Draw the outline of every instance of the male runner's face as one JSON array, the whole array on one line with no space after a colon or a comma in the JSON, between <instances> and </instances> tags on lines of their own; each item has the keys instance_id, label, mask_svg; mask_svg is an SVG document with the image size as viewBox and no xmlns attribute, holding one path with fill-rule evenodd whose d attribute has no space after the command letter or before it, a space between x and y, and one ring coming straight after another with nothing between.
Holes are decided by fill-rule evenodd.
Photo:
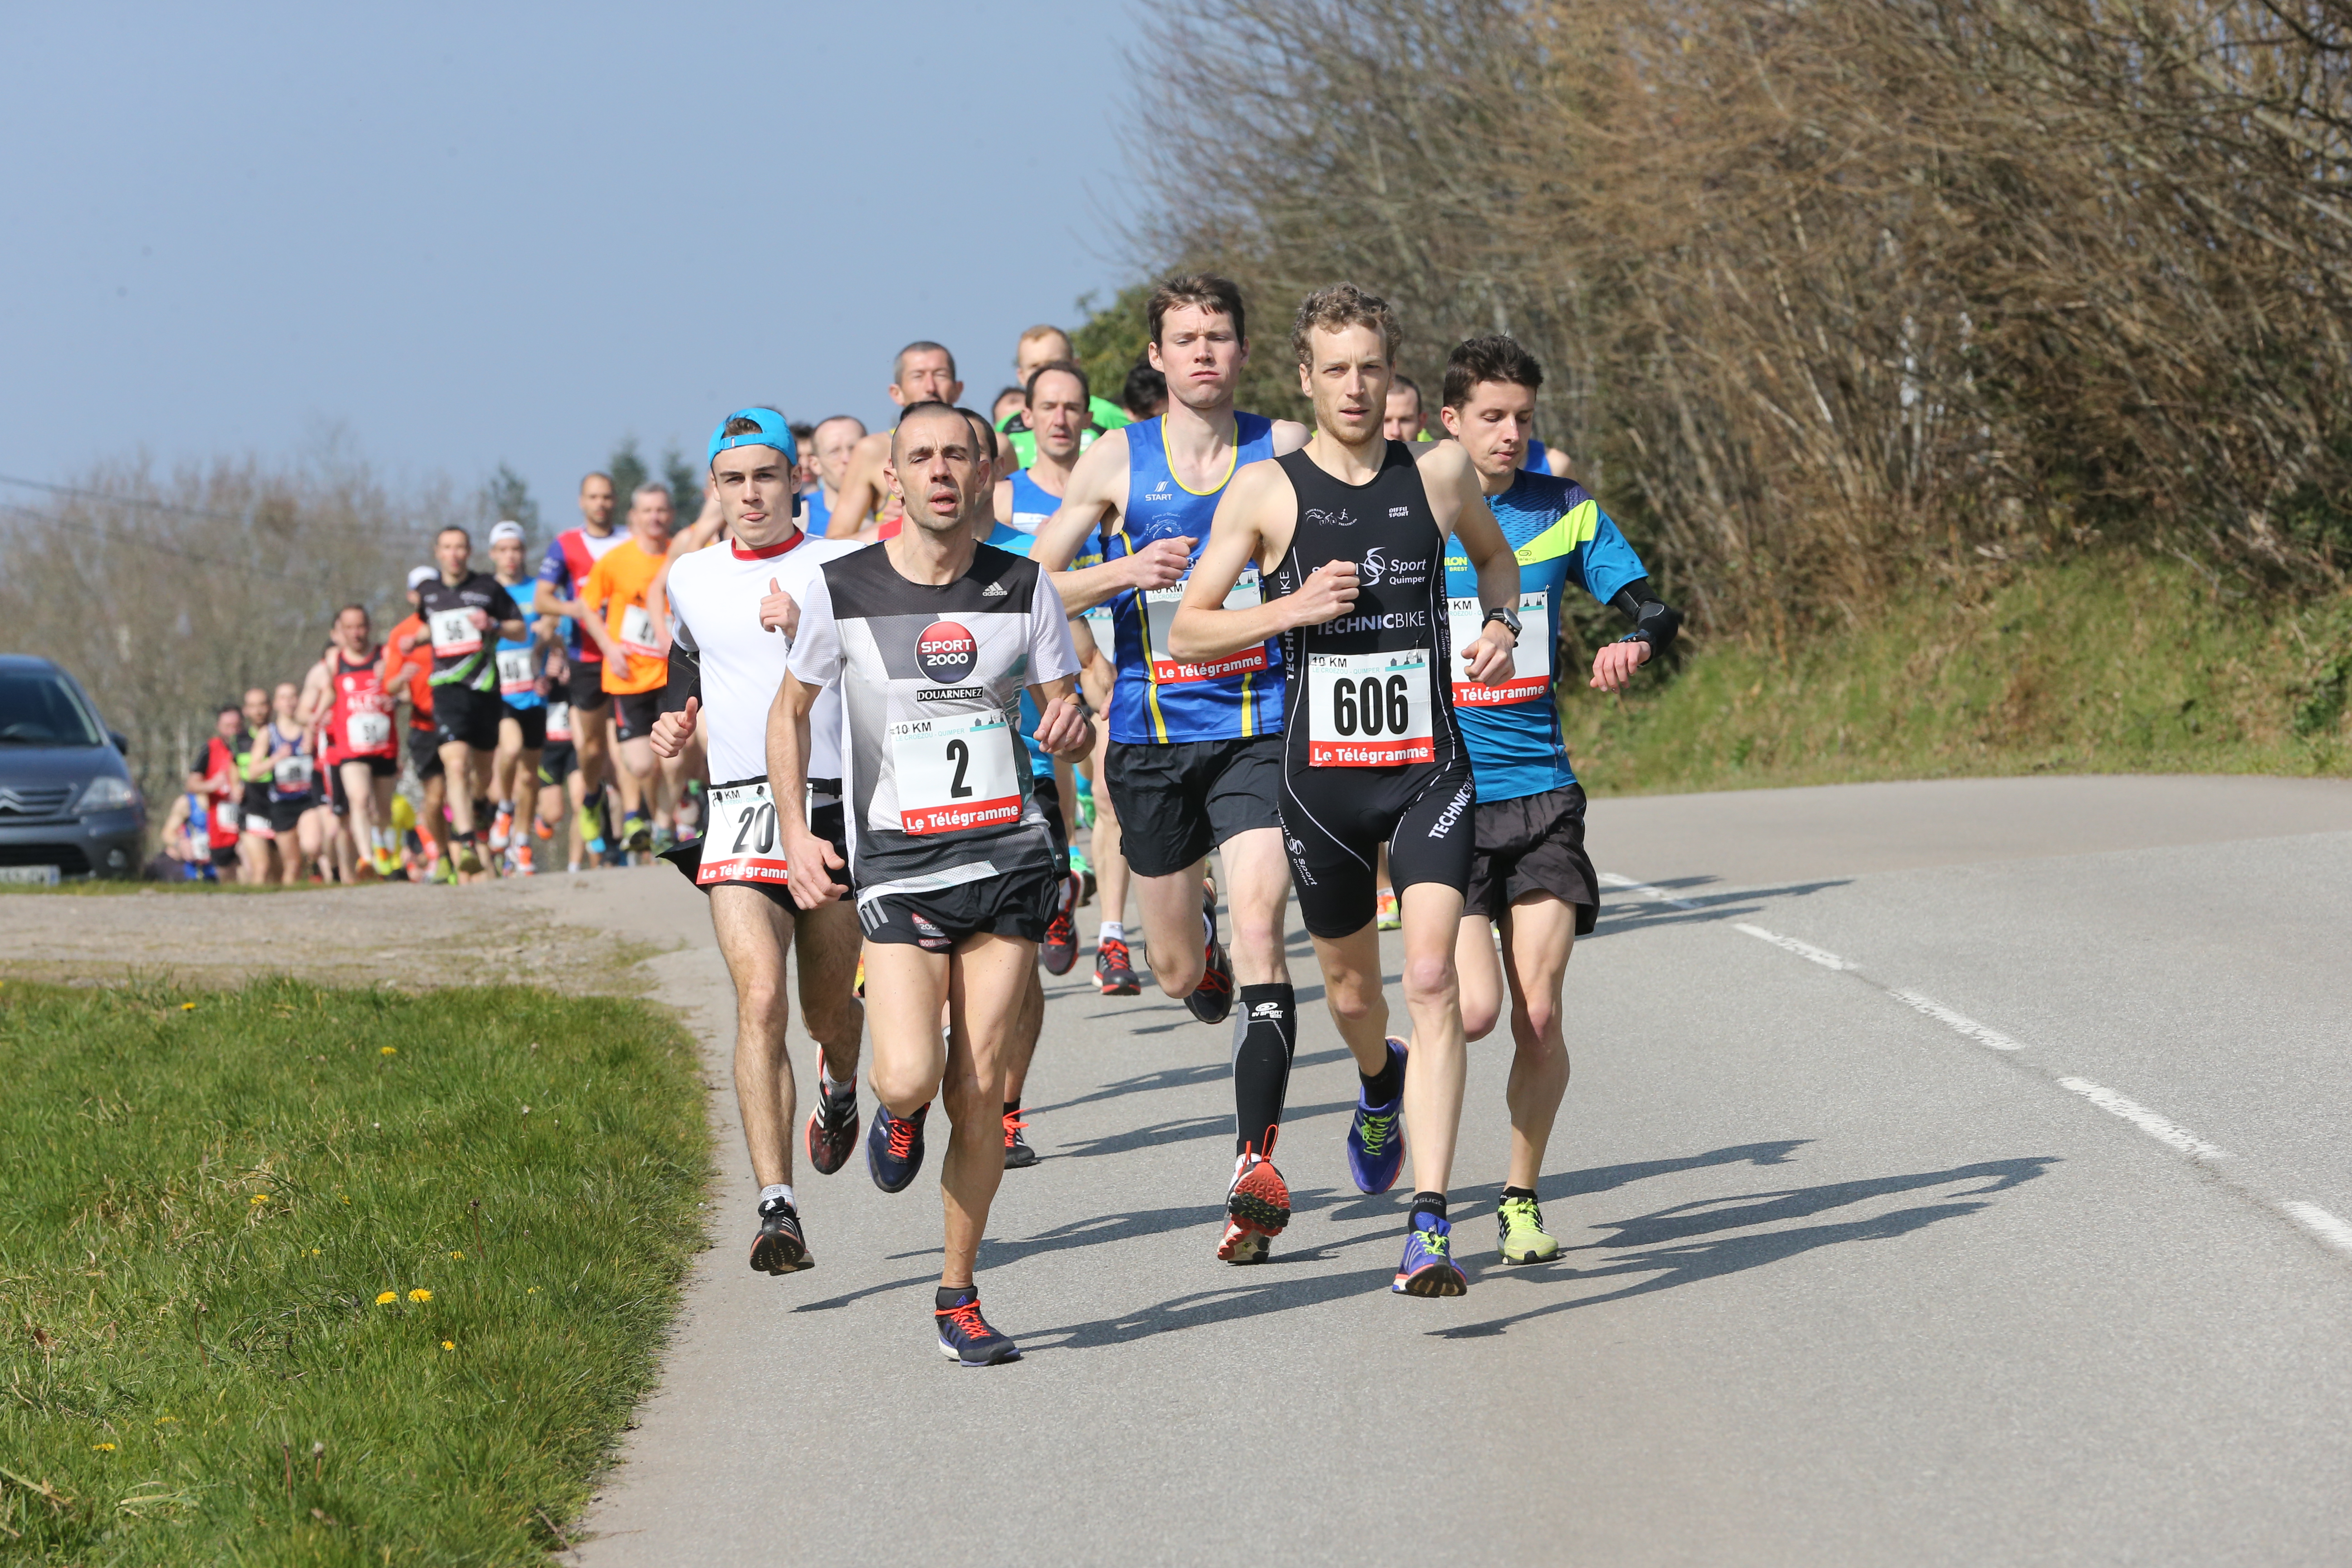
<instances>
[{"instance_id":1,"label":"male runner's face","mask_svg":"<svg viewBox=\"0 0 2352 1568\"><path fill-rule=\"evenodd\" d=\"M904 355L891 394L895 402L905 407L929 399L954 405L961 401L963 384L954 377L950 356L942 351L920 351Z\"/></svg>"},{"instance_id":2,"label":"male runner's face","mask_svg":"<svg viewBox=\"0 0 2352 1568\"><path fill-rule=\"evenodd\" d=\"M1534 412L1534 390L1512 383L1487 381L1475 384L1461 406L1443 409L1441 416L1448 432L1456 438L1483 479L1505 479L1518 469L1526 451Z\"/></svg>"},{"instance_id":3,"label":"male runner's face","mask_svg":"<svg viewBox=\"0 0 2352 1568\"><path fill-rule=\"evenodd\" d=\"M1410 387L1398 387L1390 392L1385 402L1382 433L1385 439L1412 442L1421 434L1423 424L1419 394Z\"/></svg>"},{"instance_id":4,"label":"male runner's face","mask_svg":"<svg viewBox=\"0 0 2352 1568\"><path fill-rule=\"evenodd\" d=\"M1173 307L1162 316L1160 340L1149 345L1150 363L1166 377L1171 399L1200 411L1212 408L1229 399L1248 353L1229 315L1208 307L1186 304Z\"/></svg>"},{"instance_id":5,"label":"male runner's face","mask_svg":"<svg viewBox=\"0 0 2352 1568\"><path fill-rule=\"evenodd\" d=\"M1318 426L1349 445L1360 445L1378 438L1385 410L1387 393L1392 373L1381 332L1370 326L1351 325L1334 331L1314 329L1309 333L1310 363L1301 367L1302 390L1312 399Z\"/></svg>"},{"instance_id":6,"label":"male runner's face","mask_svg":"<svg viewBox=\"0 0 2352 1568\"><path fill-rule=\"evenodd\" d=\"M999 396L990 412L990 418L992 425L1001 426L1009 415L1022 411L1024 405L1022 395L1016 390L1009 389Z\"/></svg>"},{"instance_id":7,"label":"male runner's face","mask_svg":"<svg viewBox=\"0 0 2352 1568\"><path fill-rule=\"evenodd\" d=\"M449 530L440 534L436 541L436 561L445 579L461 577L467 574L470 559L470 542L468 536L460 531Z\"/></svg>"},{"instance_id":8,"label":"male runner's face","mask_svg":"<svg viewBox=\"0 0 2352 1568\"><path fill-rule=\"evenodd\" d=\"M242 708L224 710L216 718L216 733L222 740L233 740L245 727Z\"/></svg>"},{"instance_id":9,"label":"male runner's face","mask_svg":"<svg viewBox=\"0 0 2352 1568\"><path fill-rule=\"evenodd\" d=\"M1025 388L1037 368L1058 360L1068 360L1074 357L1069 341L1059 334L1049 334L1024 342L1019 345L1016 356L1016 382Z\"/></svg>"},{"instance_id":10,"label":"male runner's face","mask_svg":"<svg viewBox=\"0 0 2352 1568\"><path fill-rule=\"evenodd\" d=\"M608 479L600 475L589 477L582 485L578 503L583 520L593 530L601 531L607 528L615 505L615 489Z\"/></svg>"},{"instance_id":11,"label":"male runner's face","mask_svg":"<svg viewBox=\"0 0 2352 1568\"><path fill-rule=\"evenodd\" d=\"M836 493L845 478L852 453L856 444L866 434L862 426L850 419L834 419L818 426L812 444L816 469L824 485Z\"/></svg>"},{"instance_id":12,"label":"male runner's face","mask_svg":"<svg viewBox=\"0 0 2352 1568\"><path fill-rule=\"evenodd\" d=\"M504 583L518 583L523 575L525 552L523 541L503 538L490 546L489 552L495 573Z\"/></svg>"},{"instance_id":13,"label":"male runner's face","mask_svg":"<svg viewBox=\"0 0 2352 1568\"><path fill-rule=\"evenodd\" d=\"M271 703L273 714L281 728L290 727L299 705L299 689L291 683L281 683L272 691Z\"/></svg>"},{"instance_id":14,"label":"male runner's face","mask_svg":"<svg viewBox=\"0 0 2352 1568\"><path fill-rule=\"evenodd\" d=\"M628 516L628 528L641 543L653 547L667 543L672 524L672 508L667 494L656 489L633 498Z\"/></svg>"},{"instance_id":15,"label":"male runner's face","mask_svg":"<svg viewBox=\"0 0 2352 1568\"><path fill-rule=\"evenodd\" d=\"M371 629L370 618L362 612L351 610L339 615L332 634L337 644L348 654L356 656L365 651L368 645Z\"/></svg>"},{"instance_id":16,"label":"male runner's face","mask_svg":"<svg viewBox=\"0 0 2352 1568\"><path fill-rule=\"evenodd\" d=\"M270 718L270 700L268 692L257 687L244 693L242 712L247 730L258 730Z\"/></svg>"},{"instance_id":17,"label":"male runner's face","mask_svg":"<svg viewBox=\"0 0 2352 1568\"><path fill-rule=\"evenodd\" d=\"M900 496L907 520L929 534L946 534L962 527L992 496L989 464L978 456L973 429L962 416L944 410L901 424L897 433L897 449L887 472L894 490Z\"/></svg>"},{"instance_id":18,"label":"male runner's face","mask_svg":"<svg viewBox=\"0 0 2352 1568\"><path fill-rule=\"evenodd\" d=\"M1035 435L1039 452L1062 464L1075 459L1089 415L1087 397L1076 378L1065 371L1045 372L1036 383L1035 399L1027 405L1028 422Z\"/></svg>"},{"instance_id":19,"label":"male runner's face","mask_svg":"<svg viewBox=\"0 0 2352 1568\"><path fill-rule=\"evenodd\" d=\"M794 501L793 468L778 449L763 446L746 446L722 450L712 468L712 485L730 535L755 548L784 537L791 530Z\"/></svg>"}]
</instances>

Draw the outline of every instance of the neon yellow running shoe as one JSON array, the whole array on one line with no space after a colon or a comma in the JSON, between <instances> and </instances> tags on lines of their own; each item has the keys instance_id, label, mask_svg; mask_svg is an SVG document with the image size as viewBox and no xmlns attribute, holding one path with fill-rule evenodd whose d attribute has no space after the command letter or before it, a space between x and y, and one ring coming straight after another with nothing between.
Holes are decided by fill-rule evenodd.
<instances>
[{"instance_id":1,"label":"neon yellow running shoe","mask_svg":"<svg viewBox=\"0 0 2352 1568\"><path fill-rule=\"evenodd\" d=\"M1559 1243L1545 1231L1538 1202L1531 1197L1506 1196L1500 1202L1496 1212L1501 1256L1507 1264L1529 1264L1551 1260L1559 1255Z\"/></svg>"},{"instance_id":2,"label":"neon yellow running shoe","mask_svg":"<svg viewBox=\"0 0 2352 1568\"><path fill-rule=\"evenodd\" d=\"M1383 931L1400 930L1402 924L1399 897L1391 889L1379 889L1376 894L1376 928Z\"/></svg>"}]
</instances>

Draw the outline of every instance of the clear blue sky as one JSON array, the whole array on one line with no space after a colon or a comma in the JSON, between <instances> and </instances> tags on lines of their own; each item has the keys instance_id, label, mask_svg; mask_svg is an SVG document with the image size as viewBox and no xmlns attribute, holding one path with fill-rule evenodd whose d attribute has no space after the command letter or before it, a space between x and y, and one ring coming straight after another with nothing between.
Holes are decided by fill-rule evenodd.
<instances>
[{"instance_id":1,"label":"clear blue sky","mask_svg":"<svg viewBox=\"0 0 2352 1568\"><path fill-rule=\"evenodd\" d=\"M142 447L163 464L218 455L299 456L337 425L389 479L475 485L503 459L527 478L549 523L569 525L574 481L629 434L654 458L673 442L697 458L717 416L744 403L882 417L891 353L909 338L937 338L955 351L974 402L1008 381L1015 336L1034 321L1076 324L1075 300L1126 280L1115 219L1129 209L1114 122L1128 91L1118 51L1132 25L1117 3L695 7L9 6L0 13L0 474L67 481L96 458Z\"/></svg>"}]
</instances>

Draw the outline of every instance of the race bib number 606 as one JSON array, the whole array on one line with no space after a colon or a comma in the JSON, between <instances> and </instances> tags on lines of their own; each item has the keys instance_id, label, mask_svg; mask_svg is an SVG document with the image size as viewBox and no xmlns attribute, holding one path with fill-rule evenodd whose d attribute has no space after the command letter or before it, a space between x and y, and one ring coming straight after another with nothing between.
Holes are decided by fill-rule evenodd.
<instances>
[{"instance_id":1,"label":"race bib number 606","mask_svg":"<svg viewBox=\"0 0 2352 1568\"><path fill-rule=\"evenodd\" d=\"M1022 816L1023 799L1017 768L1026 758L1001 711L901 721L887 727L898 790L900 830L911 836L944 834L1016 823Z\"/></svg>"},{"instance_id":2,"label":"race bib number 606","mask_svg":"<svg viewBox=\"0 0 2352 1568\"><path fill-rule=\"evenodd\" d=\"M1309 762L1311 766L1390 766L1433 761L1434 750L1428 649L1414 649L1386 653L1309 656Z\"/></svg>"}]
</instances>

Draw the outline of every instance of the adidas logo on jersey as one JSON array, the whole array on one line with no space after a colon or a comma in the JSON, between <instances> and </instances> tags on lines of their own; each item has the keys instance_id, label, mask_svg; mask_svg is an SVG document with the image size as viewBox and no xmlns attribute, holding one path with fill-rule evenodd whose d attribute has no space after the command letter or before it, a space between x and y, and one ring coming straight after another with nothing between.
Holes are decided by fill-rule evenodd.
<instances>
[{"instance_id":1,"label":"adidas logo on jersey","mask_svg":"<svg viewBox=\"0 0 2352 1568\"><path fill-rule=\"evenodd\" d=\"M992 582L982 591L982 597L999 597L1007 595L1008 591L1002 582Z\"/></svg>"}]
</instances>

